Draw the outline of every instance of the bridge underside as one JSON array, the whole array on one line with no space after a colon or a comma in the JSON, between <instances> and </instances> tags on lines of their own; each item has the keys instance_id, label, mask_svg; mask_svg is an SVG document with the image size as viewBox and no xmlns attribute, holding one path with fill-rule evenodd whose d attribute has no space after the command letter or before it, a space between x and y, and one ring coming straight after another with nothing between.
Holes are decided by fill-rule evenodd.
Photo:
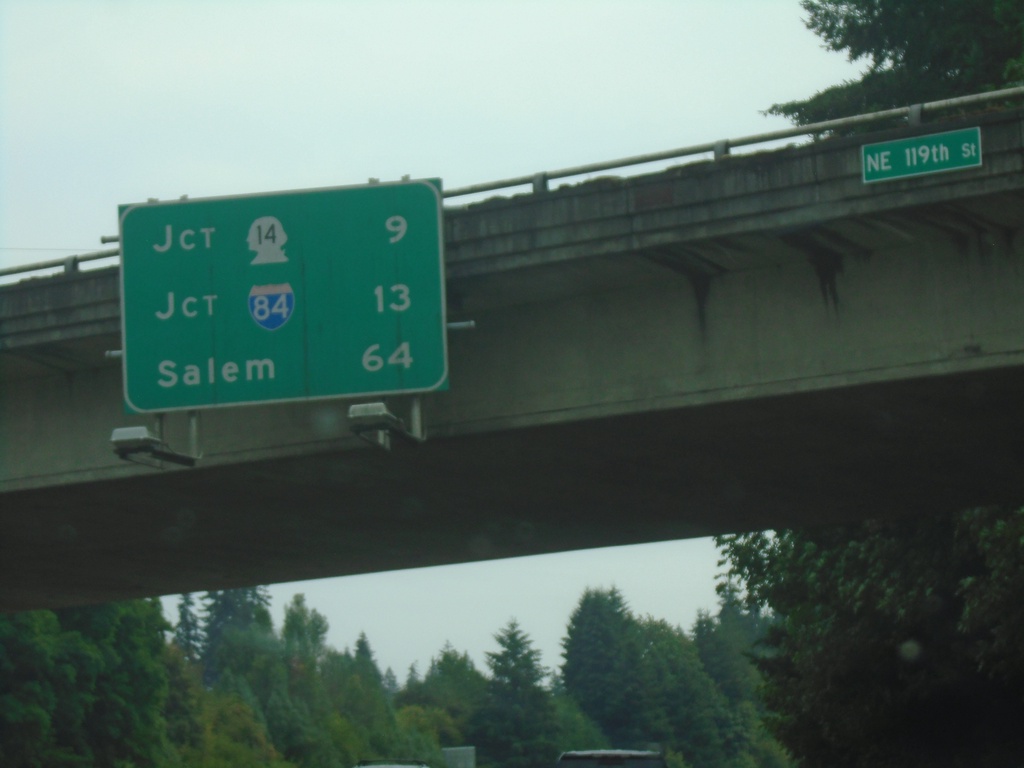
<instances>
[{"instance_id":1,"label":"bridge underside","mask_svg":"<svg viewBox=\"0 0 1024 768\"><path fill-rule=\"evenodd\" d=\"M864 517L927 513L979 504L1024 501L1024 439L1017 426L1024 421L1024 369L1017 368L886 383L435 440L417 447L399 445L390 453L370 448L103 481L5 494L5 505L21 514L0 516L0 611L67 605L70 584L78 584L71 599L78 603L333 576L697 536L759 528L765 519L782 526L828 523Z\"/></svg>"}]
</instances>

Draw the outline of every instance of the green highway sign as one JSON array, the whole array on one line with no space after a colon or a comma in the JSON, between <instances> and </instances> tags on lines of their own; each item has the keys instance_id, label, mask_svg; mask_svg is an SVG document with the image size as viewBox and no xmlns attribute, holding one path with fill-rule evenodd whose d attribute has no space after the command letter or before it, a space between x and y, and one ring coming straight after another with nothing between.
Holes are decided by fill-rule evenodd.
<instances>
[{"instance_id":1,"label":"green highway sign","mask_svg":"<svg viewBox=\"0 0 1024 768\"><path fill-rule=\"evenodd\" d=\"M981 166L982 156L980 127L971 128L862 146L862 178L865 183L875 182Z\"/></svg>"},{"instance_id":2,"label":"green highway sign","mask_svg":"<svg viewBox=\"0 0 1024 768\"><path fill-rule=\"evenodd\" d=\"M442 212L439 180L421 180L348 187L120 206L121 272L124 395L127 407L140 413L306 399L424 392L447 388L447 361Z\"/></svg>"}]
</instances>

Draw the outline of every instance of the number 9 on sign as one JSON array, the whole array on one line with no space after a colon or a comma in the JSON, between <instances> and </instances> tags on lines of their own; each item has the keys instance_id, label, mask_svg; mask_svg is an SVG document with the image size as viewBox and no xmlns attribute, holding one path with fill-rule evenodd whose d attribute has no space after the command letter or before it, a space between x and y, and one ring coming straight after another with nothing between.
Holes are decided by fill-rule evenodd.
<instances>
[{"instance_id":1,"label":"number 9 on sign","mask_svg":"<svg viewBox=\"0 0 1024 768\"><path fill-rule=\"evenodd\" d=\"M407 222L405 218L399 215L395 215L388 218L385 222L385 228L393 235L389 238L389 242L393 244L401 240L405 235L407 231Z\"/></svg>"}]
</instances>

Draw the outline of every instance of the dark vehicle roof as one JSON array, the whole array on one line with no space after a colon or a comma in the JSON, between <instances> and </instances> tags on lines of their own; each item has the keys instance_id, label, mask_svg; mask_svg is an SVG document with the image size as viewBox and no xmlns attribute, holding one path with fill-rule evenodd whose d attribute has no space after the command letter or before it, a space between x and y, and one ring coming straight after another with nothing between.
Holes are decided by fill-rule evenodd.
<instances>
[{"instance_id":1,"label":"dark vehicle roof","mask_svg":"<svg viewBox=\"0 0 1024 768\"><path fill-rule=\"evenodd\" d=\"M630 750L616 750L611 749L605 750L570 751L562 753L559 758L559 762L568 761L595 761L614 764L628 761L654 761L663 762L663 757L660 752L652 751Z\"/></svg>"}]
</instances>

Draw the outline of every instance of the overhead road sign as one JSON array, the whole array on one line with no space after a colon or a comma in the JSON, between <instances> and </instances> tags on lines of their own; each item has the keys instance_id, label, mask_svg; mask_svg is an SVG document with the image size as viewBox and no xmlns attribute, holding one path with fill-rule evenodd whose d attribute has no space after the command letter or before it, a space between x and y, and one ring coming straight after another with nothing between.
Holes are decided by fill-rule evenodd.
<instances>
[{"instance_id":1,"label":"overhead road sign","mask_svg":"<svg viewBox=\"0 0 1024 768\"><path fill-rule=\"evenodd\" d=\"M127 407L140 413L307 399L425 392L448 387L441 190L437 179L346 187L128 205L120 206L121 274L124 394Z\"/></svg>"},{"instance_id":2,"label":"overhead road sign","mask_svg":"<svg viewBox=\"0 0 1024 768\"><path fill-rule=\"evenodd\" d=\"M865 183L893 180L913 176L965 169L982 166L981 132L979 127L971 128L867 145L862 146L862 178Z\"/></svg>"}]
</instances>

